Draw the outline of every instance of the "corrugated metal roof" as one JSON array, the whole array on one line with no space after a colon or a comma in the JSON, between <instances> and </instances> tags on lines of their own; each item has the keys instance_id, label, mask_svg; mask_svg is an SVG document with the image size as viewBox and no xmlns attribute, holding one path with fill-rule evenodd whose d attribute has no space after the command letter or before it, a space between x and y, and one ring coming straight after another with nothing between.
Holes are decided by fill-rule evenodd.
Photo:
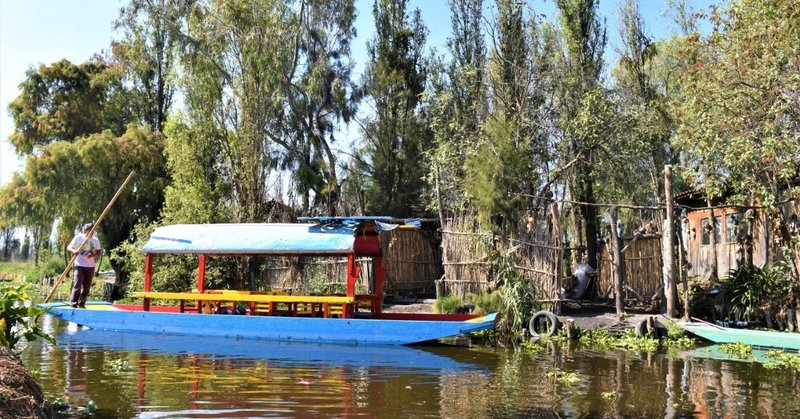
<instances>
[{"instance_id":1,"label":"corrugated metal roof","mask_svg":"<svg viewBox=\"0 0 800 419\"><path fill-rule=\"evenodd\" d=\"M304 224L179 224L156 228L141 251L148 253L175 254L262 254L307 255L330 254L344 254L353 252L356 228L338 225Z\"/></svg>"}]
</instances>

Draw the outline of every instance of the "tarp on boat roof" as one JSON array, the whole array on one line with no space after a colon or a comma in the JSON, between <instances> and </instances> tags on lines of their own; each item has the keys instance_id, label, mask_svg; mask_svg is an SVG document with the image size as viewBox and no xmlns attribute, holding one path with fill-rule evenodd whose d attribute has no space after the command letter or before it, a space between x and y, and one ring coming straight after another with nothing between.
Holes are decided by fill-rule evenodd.
<instances>
[{"instance_id":1,"label":"tarp on boat roof","mask_svg":"<svg viewBox=\"0 0 800 419\"><path fill-rule=\"evenodd\" d=\"M226 254L293 255L345 254L353 252L356 226L313 224L264 224L181 224L157 227L141 251L148 253L173 254L191 254L222 255Z\"/></svg>"}]
</instances>

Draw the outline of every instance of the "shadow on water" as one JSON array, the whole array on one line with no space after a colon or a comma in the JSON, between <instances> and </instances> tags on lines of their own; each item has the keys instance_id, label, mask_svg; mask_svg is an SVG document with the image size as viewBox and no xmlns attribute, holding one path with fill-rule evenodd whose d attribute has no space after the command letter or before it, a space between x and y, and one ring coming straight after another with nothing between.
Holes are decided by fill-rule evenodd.
<instances>
[{"instance_id":1,"label":"shadow on water","mask_svg":"<svg viewBox=\"0 0 800 419\"><path fill-rule=\"evenodd\" d=\"M742 362L703 356L707 351L667 354L593 350L553 346L538 354L494 348L472 348L441 345L426 347L386 347L274 342L119 333L83 329L43 316L43 327L58 338L58 347L37 341L22 353L23 361L36 373L49 399L63 397L76 406L96 401L99 417L470 417L591 418L595 417L696 418L737 417L800 417L800 381L796 372L768 370L757 362Z\"/></svg>"}]
</instances>

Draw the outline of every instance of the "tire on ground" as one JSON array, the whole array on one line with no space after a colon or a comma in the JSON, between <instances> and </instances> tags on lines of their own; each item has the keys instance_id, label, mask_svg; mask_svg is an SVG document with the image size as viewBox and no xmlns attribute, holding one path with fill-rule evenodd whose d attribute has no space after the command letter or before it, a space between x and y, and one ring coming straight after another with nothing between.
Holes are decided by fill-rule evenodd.
<instances>
[{"instance_id":1,"label":"tire on ground","mask_svg":"<svg viewBox=\"0 0 800 419\"><path fill-rule=\"evenodd\" d=\"M551 312L547 311L539 311L532 316L529 322L529 330L532 336L550 336L556 333L561 328L561 324L557 316Z\"/></svg>"}]
</instances>

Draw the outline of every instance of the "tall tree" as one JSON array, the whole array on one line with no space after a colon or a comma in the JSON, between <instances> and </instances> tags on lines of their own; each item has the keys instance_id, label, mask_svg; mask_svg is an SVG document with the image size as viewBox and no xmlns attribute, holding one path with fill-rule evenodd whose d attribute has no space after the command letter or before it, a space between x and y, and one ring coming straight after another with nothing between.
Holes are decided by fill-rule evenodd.
<instances>
[{"instance_id":1,"label":"tall tree","mask_svg":"<svg viewBox=\"0 0 800 419\"><path fill-rule=\"evenodd\" d=\"M462 210L466 202L464 163L468 152L473 147L479 137L481 124L487 112L485 80L486 48L482 27L483 11L483 0L450 0L451 34L447 42L450 58L449 63L438 59L431 68L430 78L431 92L426 97L426 105L431 114L430 122L434 137L434 146L430 156L431 165L428 180L432 191L439 191L437 196L431 196L429 200L435 208L442 204L441 212Z\"/></svg>"},{"instance_id":2,"label":"tall tree","mask_svg":"<svg viewBox=\"0 0 800 419\"><path fill-rule=\"evenodd\" d=\"M183 43L182 30L186 18L196 0L132 0L127 5L121 8L119 17L114 24L115 28L123 30L124 38L111 46L114 56L124 64L127 78L132 86L128 103L139 119L153 130L162 131L170 108L175 90L176 64L176 56L178 49Z\"/></svg>"},{"instance_id":3,"label":"tall tree","mask_svg":"<svg viewBox=\"0 0 800 419\"><path fill-rule=\"evenodd\" d=\"M294 12L294 48L292 62L284 81L283 98L285 102L286 122L285 131L279 135L271 135L272 139L283 148L287 156L287 162L293 169L294 181L303 200L304 209L311 210L311 193L329 215L335 214L340 192L339 180L337 174L337 157L332 145L336 139L337 122L348 123L355 112L356 101L353 96L355 87L351 79L353 64L350 58L350 43L355 34L354 20L356 13L353 0L324 1L320 0L302 0Z\"/></svg>"},{"instance_id":4,"label":"tall tree","mask_svg":"<svg viewBox=\"0 0 800 419\"><path fill-rule=\"evenodd\" d=\"M420 106L421 95L425 90L428 69L423 54L427 32L418 9L407 14L407 0L376 0L373 7L376 26L376 34L367 47L370 62L366 71L363 90L372 102L374 115L364 124L365 158L359 159L359 168L369 175L367 189L368 211L401 216L410 215L419 203L424 183L425 168L422 157L430 145L431 134Z\"/></svg>"},{"instance_id":5,"label":"tall tree","mask_svg":"<svg viewBox=\"0 0 800 419\"><path fill-rule=\"evenodd\" d=\"M618 154L625 156L626 164L621 167L614 158L615 165L624 169L613 181L602 182L600 191L604 196L617 202L626 197L637 202L660 202L663 189L663 180L661 174L664 165L671 163L670 137L674 129L667 105L664 89L659 89L657 67L660 58L658 46L646 32L643 19L639 10L638 0L627 0L620 8L621 18L619 28L622 45L618 62L612 73L614 77L614 92L623 116L629 124L624 134L625 140L616 142L620 149ZM648 173L650 182L642 182L641 173Z\"/></svg>"},{"instance_id":6,"label":"tall tree","mask_svg":"<svg viewBox=\"0 0 800 419\"><path fill-rule=\"evenodd\" d=\"M573 200L589 204L576 206L572 213L575 233L581 236L587 250L586 260L590 266L597 267L598 213L595 204L594 151L607 136L602 132L605 124L594 116L599 114L608 115L608 105L600 84L600 78L603 66L603 54L607 39L605 22L598 14L598 0L556 0L564 45L558 78L558 94L556 100L559 117L559 126L563 140L562 149L562 167L568 167L568 187Z\"/></svg>"},{"instance_id":7,"label":"tall tree","mask_svg":"<svg viewBox=\"0 0 800 419\"><path fill-rule=\"evenodd\" d=\"M533 138L526 112L531 96L532 65L528 58L531 42L521 3L501 0L497 2L496 22L493 27L493 48L490 55L487 82L491 101L489 114L482 126L482 134L464 162L467 179L467 191L485 222L492 220L496 227L501 227L505 220L509 220L517 200L507 192L530 192L525 184L529 181L536 182L530 151Z\"/></svg>"},{"instance_id":8,"label":"tall tree","mask_svg":"<svg viewBox=\"0 0 800 419\"><path fill-rule=\"evenodd\" d=\"M55 141L74 141L79 137L109 129L118 136L124 132L128 123L132 121L132 116L125 104L127 93L122 84L122 67L114 65L110 65L98 56L93 60L77 65L65 59L27 71L25 80L20 84L21 94L8 106L16 129L9 138L18 154L29 154L37 152L44 146Z\"/></svg>"},{"instance_id":9,"label":"tall tree","mask_svg":"<svg viewBox=\"0 0 800 419\"><path fill-rule=\"evenodd\" d=\"M215 161L211 163L200 160L194 164L209 164L214 173L206 181L226 183L228 194L225 198L234 222L261 222L266 215L267 194L272 172L278 163L276 146L271 140L270 133L282 131L282 107L279 99L285 75L290 73L294 35L285 25L294 25L289 7L283 2L218 0L206 5L196 5L189 16L186 37L187 46L181 60L185 73L182 84L185 88L185 123L195 134L194 141L206 149L218 152Z\"/></svg>"}]
</instances>

